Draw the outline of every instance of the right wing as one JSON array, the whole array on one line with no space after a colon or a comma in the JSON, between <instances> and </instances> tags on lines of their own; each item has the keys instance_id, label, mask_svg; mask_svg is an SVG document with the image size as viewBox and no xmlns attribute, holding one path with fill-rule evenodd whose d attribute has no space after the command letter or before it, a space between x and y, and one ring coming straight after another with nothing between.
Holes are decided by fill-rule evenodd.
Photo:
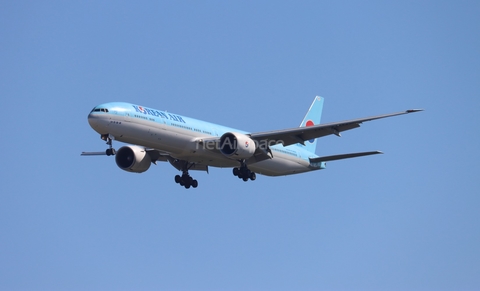
<instances>
[{"instance_id":1,"label":"right wing","mask_svg":"<svg viewBox=\"0 0 480 291\"><path fill-rule=\"evenodd\" d=\"M331 161L352 158L364 156L378 154L383 154L383 152L379 151L371 151L369 152L362 152L356 153L344 154L328 156L312 158L310 158L310 162L313 163L317 163Z\"/></svg>"},{"instance_id":2,"label":"right wing","mask_svg":"<svg viewBox=\"0 0 480 291\"><path fill-rule=\"evenodd\" d=\"M304 144L304 142L313 139L333 134L340 136L340 132L341 132L359 127L363 122L406 114L422 111L421 109L414 109L396 113L375 116L338 122L316 125L308 127L302 127L282 130L278 130L258 133L254 133L250 134L250 137L255 140L265 142L270 145L281 143L286 146L298 143Z\"/></svg>"}]
</instances>

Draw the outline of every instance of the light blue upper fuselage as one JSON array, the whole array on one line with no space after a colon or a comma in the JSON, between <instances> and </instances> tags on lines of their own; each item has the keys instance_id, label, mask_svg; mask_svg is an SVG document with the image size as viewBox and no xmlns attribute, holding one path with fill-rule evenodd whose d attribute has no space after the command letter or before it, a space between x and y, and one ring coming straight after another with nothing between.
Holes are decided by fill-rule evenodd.
<instances>
[{"instance_id":1,"label":"light blue upper fuselage","mask_svg":"<svg viewBox=\"0 0 480 291\"><path fill-rule=\"evenodd\" d=\"M179 131L186 133L190 136L198 138L203 137L219 137L228 132L235 132L243 134L249 134L248 132L212 123L207 122L165 111L158 110L142 106L124 102L112 102L99 105L94 108L89 115L89 122L92 127L101 134L111 134L116 126L121 126L121 122L133 123L138 122L144 124L155 123L157 127L162 127L166 130ZM302 164L307 165L311 170L324 168L324 163L320 164L310 164L309 158L318 157L314 153L307 151L302 145L298 144L285 147L280 144L269 147L273 153L274 157L277 155L282 156L287 155L296 160L297 159L303 160ZM95 122L96 117L102 117L110 116L110 128ZM154 148L161 150L166 150L162 145L161 137L156 145L137 143L136 144ZM122 140L122 137L117 133L115 139L131 143L135 143L135 141L129 140Z\"/></svg>"}]
</instances>

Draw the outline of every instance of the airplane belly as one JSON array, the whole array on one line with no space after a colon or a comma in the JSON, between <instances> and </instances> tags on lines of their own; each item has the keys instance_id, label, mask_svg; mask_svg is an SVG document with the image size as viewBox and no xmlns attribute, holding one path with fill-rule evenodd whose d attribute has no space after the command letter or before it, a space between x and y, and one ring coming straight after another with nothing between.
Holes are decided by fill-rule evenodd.
<instances>
[{"instance_id":1,"label":"airplane belly","mask_svg":"<svg viewBox=\"0 0 480 291\"><path fill-rule=\"evenodd\" d=\"M249 168L256 173L268 176L278 176L296 174L305 172L310 171L309 164L307 161L300 159L294 159L278 157L272 159L266 160L250 165L249 164Z\"/></svg>"},{"instance_id":2,"label":"airplane belly","mask_svg":"<svg viewBox=\"0 0 480 291\"><path fill-rule=\"evenodd\" d=\"M207 165L212 167L227 168L232 168L240 166L240 162L236 160L230 159L220 153L213 152L205 149L194 147L187 148L181 153L172 156L176 158L189 161L190 162ZM193 141L190 141L190 144L197 144Z\"/></svg>"}]
</instances>

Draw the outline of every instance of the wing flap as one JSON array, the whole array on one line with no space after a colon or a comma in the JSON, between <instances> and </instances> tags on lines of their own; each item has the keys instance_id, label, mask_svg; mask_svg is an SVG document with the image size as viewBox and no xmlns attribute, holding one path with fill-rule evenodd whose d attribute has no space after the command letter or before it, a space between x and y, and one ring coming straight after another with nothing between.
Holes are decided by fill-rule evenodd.
<instances>
[{"instance_id":1,"label":"wing flap","mask_svg":"<svg viewBox=\"0 0 480 291\"><path fill-rule=\"evenodd\" d=\"M169 154L164 152L153 149L148 149L146 150L150 157L152 161L153 162L160 161L164 162L168 161Z\"/></svg>"},{"instance_id":2,"label":"wing flap","mask_svg":"<svg viewBox=\"0 0 480 291\"><path fill-rule=\"evenodd\" d=\"M173 167L180 171L184 170L186 167L188 170L192 170L205 171L208 173L208 165L202 164L194 164L190 163L187 161L183 160L179 160L174 158L170 156L169 158L168 156L168 160Z\"/></svg>"}]
</instances>

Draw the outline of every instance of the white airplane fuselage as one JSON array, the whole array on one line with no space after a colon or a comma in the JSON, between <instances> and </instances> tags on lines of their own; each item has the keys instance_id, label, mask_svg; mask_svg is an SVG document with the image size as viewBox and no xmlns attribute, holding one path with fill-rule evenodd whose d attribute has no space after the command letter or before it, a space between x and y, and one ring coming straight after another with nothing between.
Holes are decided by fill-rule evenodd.
<instances>
[{"instance_id":1,"label":"white airplane fuselage","mask_svg":"<svg viewBox=\"0 0 480 291\"><path fill-rule=\"evenodd\" d=\"M247 134L243 131L222 126L174 114L147 108L127 103L116 102L98 105L88 116L88 122L95 131L102 135L108 135L115 140L156 150L179 160L184 160L192 163L224 168L233 168L241 165L238 160L227 157L218 151L205 145L202 140L221 136L227 132L233 132ZM273 157L265 160L248 165L249 169L259 174L270 176L290 175L324 168L326 163L316 164L311 164L309 158L317 156L295 145L285 147L280 144L270 146Z\"/></svg>"},{"instance_id":2,"label":"white airplane fuselage","mask_svg":"<svg viewBox=\"0 0 480 291\"><path fill-rule=\"evenodd\" d=\"M380 154L382 151L372 151L341 154L320 157L315 154L317 138L331 135L341 136L341 132L357 128L364 122L423 111L420 109L414 109L393 113L328 123L320 124L323 107L323 97L316 96L302 121L299 127L251 133L167 112L144 107L130 103L120 102L105 103L95 107L88 116L88 121L91 126L110 147L104 152L85 152L81 155L115 155L115 162L120 169L131 172L140 173L147 171L151 164L159 161L168 162L183 174L175 176L175 182L186 188L198 187L198 181L190 177L189 170L208 171L208 167L233 168L233 175L244 181L256 180L256 173L271 176L289 175L324 169L327 161L331 161ZM123 146L117 152L112 145L113 140L132 144Z\"/></svg>"}]
</instances>

